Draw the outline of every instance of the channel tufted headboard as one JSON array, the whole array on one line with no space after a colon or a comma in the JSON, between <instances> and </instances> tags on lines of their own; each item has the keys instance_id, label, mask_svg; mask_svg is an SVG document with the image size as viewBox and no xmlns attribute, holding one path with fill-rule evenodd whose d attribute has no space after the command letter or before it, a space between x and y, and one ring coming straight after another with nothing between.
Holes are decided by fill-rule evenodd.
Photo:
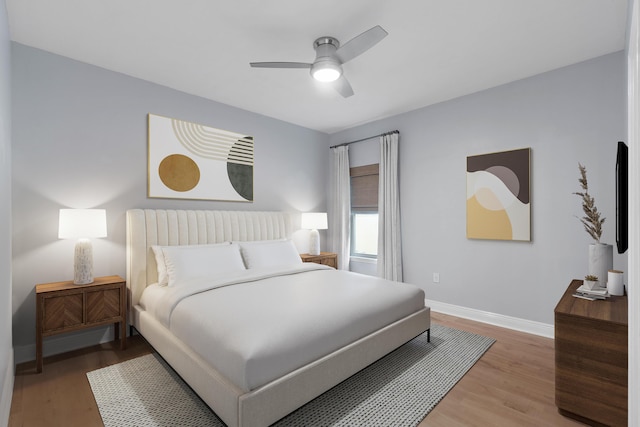
<instances>
[{"instance_id":1,"label":"channel tufted headboard","mask_svg":"<svg viewBox=\"0 0 640 427\"><path fill-rule=\"evenodd\" d=\"M145 287L157 281L157 268L151 245L187 245L221 243L227 241L246 241L290 238L292 234L292 214L285 212L223 211L205 210L177 210L133 209L127 211L126 252L127 259L126 278L129 291L129 301L131 308L137 304Z\"/></svg>"}]
</instances>

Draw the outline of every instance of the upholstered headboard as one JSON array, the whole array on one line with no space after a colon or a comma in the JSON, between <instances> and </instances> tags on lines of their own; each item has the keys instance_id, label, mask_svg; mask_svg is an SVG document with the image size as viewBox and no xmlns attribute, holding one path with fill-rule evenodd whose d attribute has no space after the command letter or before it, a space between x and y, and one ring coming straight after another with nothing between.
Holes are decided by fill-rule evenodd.
<instances>
[{"instance_id":1,"label":"upholstered headboard","mask_svg":"<svg viewBox=\"0 0 640 427\"><path fill-rule=\"evenodd\" d=\"M133 306L137 304L145 287L157 281L157 268L154 255L150 247L154 245L186 245L220 243L227 241L245 241L290 238L293 232L291 214L284 212L221 211L203 210L174 210L135 209L127 211L127 226L126 243L127 263L126 278L129 291L129 303Z\"/></svg>"}]
</instances>

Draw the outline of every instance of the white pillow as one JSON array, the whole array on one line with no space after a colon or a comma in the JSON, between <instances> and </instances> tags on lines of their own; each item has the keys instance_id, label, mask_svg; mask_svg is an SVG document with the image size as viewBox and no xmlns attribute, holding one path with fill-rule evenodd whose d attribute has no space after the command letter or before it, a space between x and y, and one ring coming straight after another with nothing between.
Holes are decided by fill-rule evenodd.
<instances>
[{"instance_id":1,"label":"white pillow","mask_svg":"<svg viewBox=\"0 0 640 427\"><path fill-rule=\"evenodd\" d=\"M291 240L270 240L266 241L237 242L241 248L243 260L248 269L264 267L282 266L289 265L297 265L302 263L301 258L294 244Z\"/></svg>"},{"instance_id":2,"label":"white pillow","mask_svg":"<svg viewBox=\"0 0 640 427\"><path fill-rule=\"evenodd\" d=\"M240 252L239 246L234 244L223 244L221 245L168 246L162 248L168 279L168 286L175 286L180 284L184 280L197 277L214 277L219 275L237 271L246 270Z\"/></svg>"},{"instance_id":3,"label":"white pillow","mask_svg":"<svg viewBox=\"0 0 640 427\"><path fill-rule=\"evenodd\" d=\"M222 242L224 243L210 244L196 245L164 246L154 245L150 247L154 253L156 261L157 267L157 273L158 279L157 283L161 286L168 286L168 277L165 260L164 254L162 250L163 248L172 247L176 247L187 248L196 247L201 248L207 246L228 246L231 242Z\"/></svg>"},{"instance_id":4,"label":"white pillow","mask_svg":"<svg viewBox=\"0 0 640 427\"><path fill-rule=\"evenodd\" d=\"M168 282L168 278L164 256L162 250L162 246L155 245L150 247L154 253L156 261L157 267L158 284L161 286L167 286Z\"/></svg>"}]
</instances>

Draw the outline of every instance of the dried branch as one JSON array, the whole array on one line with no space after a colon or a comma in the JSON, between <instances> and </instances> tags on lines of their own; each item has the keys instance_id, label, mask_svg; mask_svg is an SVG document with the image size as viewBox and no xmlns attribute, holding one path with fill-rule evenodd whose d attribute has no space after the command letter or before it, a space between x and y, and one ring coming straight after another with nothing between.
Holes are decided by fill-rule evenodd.
<instances>
[{"instance_id":1,"label":"dried branch","mask_svg":"<svg viewBox=\"0 0 640 427\"><path fill-rule=\"evenodd\" d=\"M595 201L588 191L588 185L586 169L583 165L579 163L580 176L579 182L584 192L575 192L574 194L582 198L582 206L585 216L579 219L583 225L586 232L599 244L602 233L602 226L605 221L604 217L600 218L600 213L595 205Z\"/></svg>"}]
</instances>

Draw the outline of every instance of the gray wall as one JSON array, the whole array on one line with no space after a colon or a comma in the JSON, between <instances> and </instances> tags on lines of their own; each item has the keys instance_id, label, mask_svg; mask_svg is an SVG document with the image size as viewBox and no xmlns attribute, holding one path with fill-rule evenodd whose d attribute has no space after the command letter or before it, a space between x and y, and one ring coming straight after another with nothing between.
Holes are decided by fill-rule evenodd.
<instances>
[{"instance_id":1,"label":"gray wall","mask_svg":"<svg viewBox=\"0 0 640 427\"><path fill-rule=\"evenodd\" d=\"M11 77L9 32L7 19L6 2L2 0L0 4L0 425L7 425L12 394L13 376L13 357L11 319Z\"/></svg>"},{"instance_id":2,"label":"gray wall","mask_svg":"<svg viewBox=\"0 0 640 427\"><path fill-rule=\"evenodd\" d=\"M305 211L326 209L325 181L328 162L327 147L328 135L169 89L157 85L14 43L12 53L13 75L13 296L14 305L13 330L16 359L34 358L35 302L34 285L73 278L73 241L57 240L58 208L98 207L107 209L108 235L107 239L94 239L94 275L125 274L125 210L131 208L160 208ZM254 203L147 199L147 113L152 113L252 135L255 139ZM45 352L60 351L90 342L88 338L74 343L45 345Z\"/></svg>"},{"instance_id":3,"label":"gray wall","mask_svg":"<svg viewBox=\"0 0 640 427\"><path fill-rule=\"evenodd\" d=\"M614 184L615 142L625 139L624 103L625 95L624 55L617 53L328 136L312 131L14 43L12 52L13 76L13 336L17 359L32 358L34 338L34 284L72 278L73 242L57 240L57 209L64 207L101 207L107 209L109 238L94 240L95 275L124 274L124 210L133 207L286 210L301 211L325 209L328 153L325 146L395 129L401 130L400 162L405 280L425 288L429 299L503 315L552 324L554 306L571 278L582 277L586 270L586 250L589 240L575 216L580 215L580 200L571 194L578 189L578 161L588 166L591 191L607 219L603 241L614 244ZM146 198L146 114L150 112L250 134L256 138L255 200L254 204L150 199ZM465 234L465 156L524 147L532 147L532 243L466 240ZM626 271L626 256L616 256L614 266ZM433 272L440 273L440 285L430 282ZM59 347L60 352L75 344L67 342ZM75 343L86 346L88 338Z\"/></svg>"},{"instance_id":4,"label":"gray wall","mask_svg":"<svg viewBox=\"0 0 640 427\"><path fill-rule=\"evenodd\" d=\"M606 219L602 242L615 244L615 161L617 141L626 139L625 116L625 57L620 52L372 123L331 135L330 144L345 142L396 129L400 130L400 183L404 270L404 281L422 286L428 299L492 313L551 324L555 305L571 279L584 277L587 269L587 249L590 239L575 216L581 215L580 199L571 193L579 190L577 165L579 161L587 167L590 190ZM532 242L504 242L466 239L466 156L515 149L531 146ZM615 255L614 267L627 271L626 255ZM354 144L360 151L362 144L378 151L377 141ZM433 272L440 273L440 284L431 283Z\"/></svg>"}]
</instances>

